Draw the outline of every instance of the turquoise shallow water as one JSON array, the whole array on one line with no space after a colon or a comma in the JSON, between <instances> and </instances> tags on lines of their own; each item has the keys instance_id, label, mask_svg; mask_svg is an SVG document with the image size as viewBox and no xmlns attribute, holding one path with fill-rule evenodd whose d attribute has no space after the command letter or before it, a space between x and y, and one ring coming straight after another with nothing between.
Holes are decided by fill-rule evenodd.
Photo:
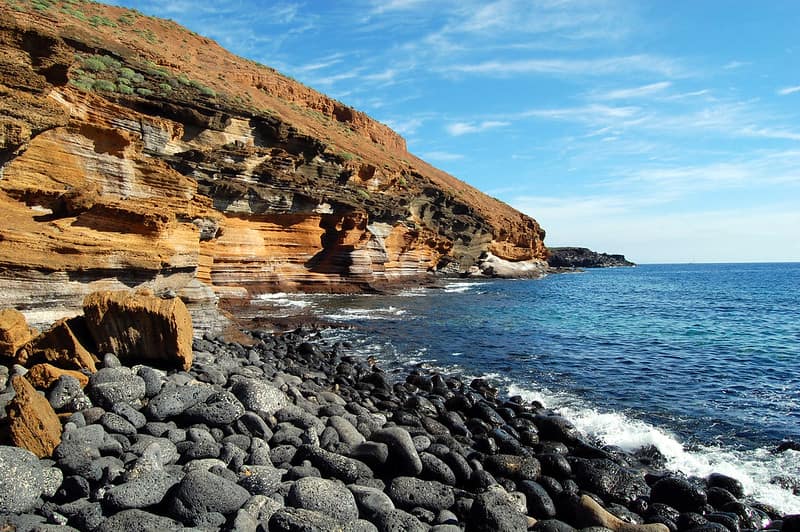
<instances>
[{"instance_id":1,"label":"turquoise shallow water","mask_svg":"<svg viewBox=\"0 0 800 532\"><path fill-rule=\"evenodd\" d=\"M800 499L770 481L778 475L800 480L800 453L769 454L769 450L786 438L800 440L800 264L716 264L712 265L653 265L550 276L538 281L452 282L443 289L416 289L397 295L357 296L271 296L270 305L299 308L354 326L349 330L329 333L352 341L359 350L376 356L383 366L396 369L419 365L490 378L500 387L565 411L585 430L611 443L631 448L653 442L669 456L672 466L693 474L707 474L712 469L743 475L751 490L792 511L800 511Z\"/></svg>"}]
</instances>

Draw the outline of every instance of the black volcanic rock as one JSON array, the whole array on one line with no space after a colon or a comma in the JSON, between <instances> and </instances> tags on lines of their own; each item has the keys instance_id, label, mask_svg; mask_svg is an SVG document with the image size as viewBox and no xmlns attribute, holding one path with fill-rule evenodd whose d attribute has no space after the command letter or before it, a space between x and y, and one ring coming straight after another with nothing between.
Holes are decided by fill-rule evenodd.
<instances>
[{"instance_id":1,"label":"black volcanic rock","mask_svg":"<svg viewBox=\"0 0 800 532\"><path fill-rule=\"evenodd\" d=\"M627 267L635 266L635 264L627 260L624 255L618 254L608 254L595 252L587 248L571 247L552 247L547 249L549 250L548 265L552 268L593 268L616 267L624 266Z\"/></svg>"}]
</instances>

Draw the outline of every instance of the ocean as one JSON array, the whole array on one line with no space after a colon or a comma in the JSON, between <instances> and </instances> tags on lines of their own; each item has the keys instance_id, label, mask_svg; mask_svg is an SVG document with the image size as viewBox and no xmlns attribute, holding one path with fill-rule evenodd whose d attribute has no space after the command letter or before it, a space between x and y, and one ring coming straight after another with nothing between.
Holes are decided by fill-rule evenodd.
<instances>
[{"instance_id":1,"label":"ocean","mask_svg":"<svg viewBox=\"0 0 800 532\"><path fill-rule=\"evenodd\" d=\"M646 265L553 275L540 280L452 281L437 289L418 288L391 295L333 296L329 295L273 294L262 298L263 312L278 316L305 313L348 326L325 331L328 341L348 340L357 354L375 356L381 367L399 374L415 367L486 378L505 393L539 401L569 417L584 433L629 450L652 444L665 454L670 468L701 477L715 471L739 478L751 495L788 513L800 513L800 451L771 452L786 438L800 442L800 263L779 264L718 264Z\"/></svg>"}]
</instances>

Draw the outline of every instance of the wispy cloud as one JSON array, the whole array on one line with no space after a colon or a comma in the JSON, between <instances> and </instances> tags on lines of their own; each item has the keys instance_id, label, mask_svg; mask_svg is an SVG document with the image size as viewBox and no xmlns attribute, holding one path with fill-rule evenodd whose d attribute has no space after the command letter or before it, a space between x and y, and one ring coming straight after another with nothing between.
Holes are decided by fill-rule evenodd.
<instances>
[{"instance_id":1,"label":"wispy cloud","mask_svg":"<svg viewBox=\"0 0 800 532\"><path fill-rule=\"evenodd\" d=\"M733 60L725 64L722 68L726 70L733 70L741 68L750 64L751 63L747 62Z\"/></svg>"},{"instance_id":2,"label":"wispy cloud","mask_svg":"<svg viewBox=\"0 0 800 532\"><path fill-rule=\"evenodd\" d=\"M788 95L795 93L800 92L800 85L796 86L788 87L778 90L778 94L783 96Z\"/></svg>"},{"instance_id":3,"label":"wispy cloud","mask_svg":"<svg viewBox=\"0 0 800 532\"><path fill-rule=\"evenodd\" d=\"M481 122L474 123L472 122L457 122L446 126L446 131L453 136L459 136L467 134L476 133L491 129L503 127L510 125L510 122L497 120L488 120Z\"/></svg>"},{"instance_id":4,"label":"wispy cloud","mask_svg":"<svg viewBox=\"0 0 800 532\"><path fill-rule=\"evenodd\" d=\"M630 99L646 97L656 94L661 93L672 86L672 82L666 81L659 82L630 88L618 89L598 94L594 97L601 100L609 100Z\"/></svg>"},{"instance_id":5,"label":"wispy cloud","mask_svg":"<svg viewBox=\"0 0 800 532\"><path fill-rule=\"evenodd\" d=\"M679 65L677 61L669 58L649 55L632 55L628 56L586 59L558 58L541 58L517 60L496 60L473 63L455 64L441 68L444 72L498 76L502 77L534 74L596 76L625 73L649 73L667 77L680 77L686 75L684 68Z\"/></svg>"},{"instance_id":6,"label":"wispy cloud","mask_svg":"<svg viewBox=\"0 0 800 532\"><path fill-rule=\"evenodd\" d=\"M421 153L421 157L426 160L437 161L442 161L444 162L460 160L465 157L461 154L443 151L430 151L422 154Z\"/></svg>"}]
</instances>

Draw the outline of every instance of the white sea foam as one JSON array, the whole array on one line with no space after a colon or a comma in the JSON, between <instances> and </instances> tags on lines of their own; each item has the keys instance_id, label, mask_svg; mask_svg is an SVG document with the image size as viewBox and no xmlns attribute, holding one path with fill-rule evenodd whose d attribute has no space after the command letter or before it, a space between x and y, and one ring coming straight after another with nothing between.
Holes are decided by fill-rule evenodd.
<instances>
[{"instance_id":1,"label":"white sea foam","mask_svg":"<svg viewBox=\"0 0 800 532\"><path fill-rule=\"evenodd\" d=\"M472 290L484 284L480 282L474 282L454 281L454 282L447 284L444 289L444 292L449 293L464 293Z\"/></svg>"},{"instance_id":2,"label":"white sea foam","mask_svg":"<svg viewBox=\"0 0 800 532\"><path fill-rule=\"evenodd\" d=\"M756 499L772 505L784 513L800 513L800 496L769 482L777 475L800 477L800 452L789 451L779 454L771 454L767 448L743 451L714 446L701 446L688 450L674 434L617 412L608 413L599 411L566 394L552 393L545 389L535 391L513 384L508 387L509 395L520 395L528 401L536 400L549 407L557 410L570 420L582 433L596 437L605 443L631 451L649 445L657 447L666 457L668 468L690 475L705 477L714 472L725 474L740 480L746 492Z\"/></svg>"},{"instance_id":3,"label":"white sea foam","mask_svg":"<svg viewBox=\"0 0 800 532\"><path fill-rule=\"evenodd\" d=\"M324 315L324 317L330 320L337 321L350 321L373 320L385 320L404 315L408 311L392 306L384 308L372 308L368 309L354 308L345 308L336 313Z\"/></svg>"}]
</instances>

